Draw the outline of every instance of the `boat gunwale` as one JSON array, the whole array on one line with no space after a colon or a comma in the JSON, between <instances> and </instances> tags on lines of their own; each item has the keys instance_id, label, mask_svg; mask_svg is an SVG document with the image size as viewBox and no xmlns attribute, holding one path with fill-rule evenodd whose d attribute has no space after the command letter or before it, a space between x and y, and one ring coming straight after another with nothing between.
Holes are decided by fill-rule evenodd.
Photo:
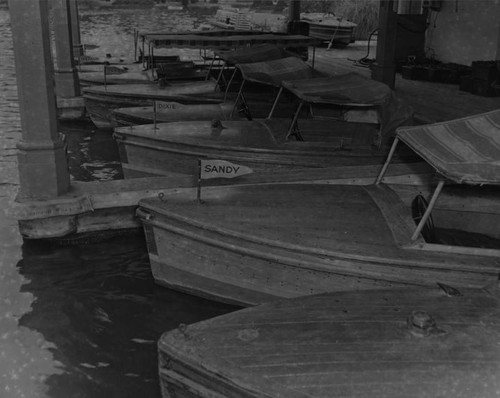
<instances>
[{"instance_id":1,"label":"boat gunwale","mask_svg":"<svg viewBox=\"0 0 500 398\"><path fill-rule=\"evenodd\" d=\"M326 262L337 261L347 262L352 261L390 266L408 266L412 268L438 270L451 270L455 272L474 273L490 273L498 277L500 270L500 266L496 260L496 267L492 264L495 257L465 254L470 258L479 257L490 264L475 264L473 268L462 264L447 264L437 259L424 261L390 258L379 256L378 257L341 252L327 249L322 249L283 242L235 231L209 223L201 222L189 217L177 214L162 207L155 207L144 200L140 200L139 206L167 217L196 229L228 237L232 239L241 240L287 252L297 253L307 256L317 256L316 261L311 265L313 269L329 272L333 271L326 264L322 267L318 265L324 261L326 256ZM142 220L152 225L157 224L168 230L176 229L175 233L183 235L190 235L191 239L210 241L209 245L218 246L225 246L226 242L203 236L199 233L189 232L161 221L151 220ZM248 251L240 246L227 243L229 249L235 252L244 252ZM297 263L298 267L303 268L304 261L290 258L282 263L290 264ZM362 277L369 274L366 270L360 271L360 274L352 273L352 267L347 266L346 271L357 277ZM260 250L257 257L264 257L276 261L276 257ZM394 241L395 246L405 251L411 248L405 246L401 246ZM194 188L181 188L182 191L194 191ZM360 186L366 193L366 187ZM419 244L411 249L418 249ZM438 256L444 253L434 253ZM164 200L169 200L165 195ZM294 184L282 184L286 185L296 185ZM230 189L230 186L223 189ZM181 190L176 190L175 194ZM391 226L387 226L392 230Z\"/></svg>"}]
</instances>

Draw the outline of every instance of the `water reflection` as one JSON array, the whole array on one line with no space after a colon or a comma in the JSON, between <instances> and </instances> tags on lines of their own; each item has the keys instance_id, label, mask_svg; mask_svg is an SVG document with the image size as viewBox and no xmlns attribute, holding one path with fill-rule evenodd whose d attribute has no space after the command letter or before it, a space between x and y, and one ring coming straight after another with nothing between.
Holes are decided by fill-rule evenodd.
<instances>
[{"instance_id":1,"label":"water reflection","mask_svg":"<svg viewBox=\"0 0 500 398\"><path fill-rule=\"evenodd\" d=\"M232 311L235 307L223 305L168 290L154 284L151 274L143 235L137 233L104 242L82 246L56 247L38 243L24 243L22 250L23 259L18 263L19 271L28 281L21 290L33 294L36 298L31 311L20 318L20 324L41 333L53 346L49 349L65 373L51 376L45 381L50 397L160 397L157 374L156 343L161 333L182 323L190 323Z\"/></svg>"}]
</instances>

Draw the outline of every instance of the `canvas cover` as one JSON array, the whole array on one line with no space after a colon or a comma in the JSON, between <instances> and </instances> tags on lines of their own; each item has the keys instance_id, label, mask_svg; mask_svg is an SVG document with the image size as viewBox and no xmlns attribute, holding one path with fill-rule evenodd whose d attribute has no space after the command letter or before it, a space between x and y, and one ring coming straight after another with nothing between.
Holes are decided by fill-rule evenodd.
<instances>
[{"instance_id":1,"label":"canvas cover","mask_svg":"<svg viewBox=\"0 0 500 398\"><path fill-rule=\"evenodd\" d=\"M485 184L500 185L500 109L490 112L445 122L413 127L402 127L397 129L397 136L430 164L441 174L447 178L458 183L475 184Z\"/></svg>"},{"instance_id":2,"label":"canvas cover","mask_svg":"<svg viewBox=\"0 0 500 398\"><path fill-rule=\"evenodd\" d=\"M287 57L270 61L258 62L253 63L237 64L236 66L241 72L244 79L249 81L280 87L284 80L290 80L305 79L311 83L311 78L326 76L325 75L315 70L300 58L296 57Z\"/></svg>"},{"instance_id":3,"label":"canvas cover","mask_svg":"<svg viewBox=\"0 0 500 398\"><path fill-rule=\"evenodd\" d=\"M189 35L212 36L229 36L246 35L244 36L252 35L256 35L267 34L271 32L259 31L237 30L213 30L191 31L175 32L175 35ZM139 35L143 41L152 41L156 39L160 39L166 35L170 35L170 33L164 32L146 32Z\"/></svg>"},{"instance_id":4,"label":"canvas cover","mask_svg":"<svg viewBox=\"0 0 500 398\"><path fill-rule=\"evenodd\" d=\"M150 34L147 38L150 44L156 48L176 48L219 49L230 49L255 45L260 44L272 44L283 47L303 47L312 46L318 43L317 39L307 36L302 35L272 34L253 34L249 33L246 35L240 34L229 36L218 36L194 34Z\"/></svg>"},{"instance_id":5,"label":"canvas cover","mask_svg":"<svg viewBox=\"0 0 500 398\"><path fill-rule=\"evenodd\" d=\"M330 103L339 105L362 106L369 106L385 104L393 91L385 84L365 77L355 72L350 73L340 74L321 78L317 78L313 80L305 79L298 80L294 79L284 79L283 86L289 90L302 100L312 103L320 103L325 104Z\"/></svg>"},{"instance_id":6,"label":"canvas cover","mask_svg":"<svg viewBox=\"0 0 500 398\"><path fill-rule=\"evenodd\" d=\"M262 44L249 47L241 48L234 50L216 50L215 55L227 62L231 64L246 63L251 63L274 60L290 56L291 54L284 49L273 44Z\"/></svg>"}]
</instances>

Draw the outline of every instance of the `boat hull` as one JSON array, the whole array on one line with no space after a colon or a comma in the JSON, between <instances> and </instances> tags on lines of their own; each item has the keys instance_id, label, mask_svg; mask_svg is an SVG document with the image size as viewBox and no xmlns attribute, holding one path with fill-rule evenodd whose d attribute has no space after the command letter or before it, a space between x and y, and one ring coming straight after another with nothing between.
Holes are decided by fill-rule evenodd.
<instances>
[{"instance_id":1,"label":"boat hull","mask_svg":"<svg viewBox=\"0 0 500 398\"><path fill-rule=\"evenodd\" d=\"M220 135L212 134L211 121L160 125L155 133L152 126L137 126L133 128L116 129L114 136L118 144L124 174L126 178L167 175L172 172L190 175L198 174L198 159L218 159L231 161L252 168L256 174L297 170L307 168L320 168L336 166L360 166L373 165L377 171L385 159L387 152L370 146L370 137L376 135L377 128L370 124L324 121L302 121L303 130L317 135L309 141L289 141L276 143L276 136L285 137L290 121L286 119L272 119L274 120L236 121L222 121L223 128ZM347 143L356 140L352 137L360 137L361 145L352 147ZM333 131L339 131L342 136L335 136Z\"/></svg>"},{"instance_id":2,"label":"boat hull","mask_svg":"<svg viewBox=\"0 0 500 398\"><path fill-rule=\"evenodd\" d=\"M325 41L331 41L333 45L344 47L351 43L355 42L354 29L352 28L348 28L332 26L321 24L317 24L309 22L309 36Z\"/></svg>"},{"instance_id":3,"label":"boat hull","mask_svg":"<svg viewBox=\"0 0 500 398\"><path fill-rule=\"evenodd\" d=\"M244 306L258 304L278 298L287 298L326 292L378 289L411 286L436 286L437 282L459 287L480 287L497 279L500 265L497 259L475 255L443 253L419 252L397 248L388 249L373 243L373 239L380 239L388 231L378 230L366 218L378 208L365 198L365 194L377 196L380 192L361 187L329 187L317 185L299 185L292 189L292 185L285 184L278 188L274 186L255 186L219 188L203 188L202 199L205 203L196 204L196 190L186 190L167 193L158 201L151 200L141 201L138 213L144 226L153 276L157 283L173 289L220 301ZM370 227L346 242L348 225L340 226L342 216L334 218L335 212L352 216L351 203L364 203L356 212L368 212L362 217L363 228ZM389 189L381 194L391 197L389 213L394 212L395 228L408 229L410 220L399 219L402 205ZM340 203L339 208L326 204L322 211L315 199L317 190L326 192L324 198ZM296 198L308 211L292 205L288 195ZM285 220L279 213L283 211L285 206L291 215ZM223 213L206 222L212 211L217 213L224 209ZM332 249L323 251L320 241ZM354 199L351 192L363 193ZM270 192L280 191L279 199ZM372 243L364 246L365 239ZM337 237L327 237L338 232ZM259 197L264 190L267 194ZM297 240L302 243L293 244Z\"/></svg>"},{"instance_id":4,"label":"boat hull","mask_svg":"<svg viewBox=\"0 0 500 398\"><path fill-rule=\"evenodd\" d=\"M113 111L115 120L118 126L129 126L154 123L155 119L158 123L165 122L196 120L228 120L232 119L231 113L234 107L234 102L228 102L217 104L209 104L191 105L187 106L179 103L172 102L164 109L157 110L156 116L153 107L141 107L119 108Z\"/></svg>"},{"instance_id":5,"label":"boat hull","mask_svg":"<svg viewBox=\"0 0 500 398\"><path fill-rule=\"evenodd\" d=\"M91 120L99 128L108 129L118 126L114 118L113 110L117 108L144 106L152 106L155 101L178 102L184 104L202 104L219 103L224 100L217 89L216 83L212 81L205 82L194 82L173 84L164 88L154 84L123 85L101 86L94 86L84 89L84 101L87 113Z\"/></svg>"}]
</instances>

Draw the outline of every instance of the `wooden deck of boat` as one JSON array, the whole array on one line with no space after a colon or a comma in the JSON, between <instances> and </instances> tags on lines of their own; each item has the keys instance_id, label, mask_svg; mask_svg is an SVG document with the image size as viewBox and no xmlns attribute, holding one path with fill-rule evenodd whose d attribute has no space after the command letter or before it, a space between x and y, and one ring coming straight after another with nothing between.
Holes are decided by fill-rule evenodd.
<instances>
[{"instance_id":1,"label":"wooden deck of boat","mask_svg":"<svg viewBox=\"0 0 500 398\"><path fill-rule=\"evenodd\" d=\"M202 397L368 397L424 397L429 396L452 397L487 397L498 396L499 381L497 377L500 349L494 342L499 335L499 303L496 288L490 292L464 289L461 294L451 297L438 290L406 290L352 292L320 295L291 300L284 300L229 314L165 333L159 341L161 383L165 396ZM417 327L415 321L425 318L428 322L426 331Z\"/></svg>"},{"instance_id":2,"label":"wooden deck of boat","mask_svg":"<svg viewBox=\"0 0 500 398\"><path fill-rule=\"evenodd\" d=\"M494 110L500 108L500 97L483 97L459 90L459 85L447 84L403 79L399 73L396 77L395 92L400 98L413 107L419 119L425 122L445 121ZM371 70L367 67L359 66L359 60L368 55L368 59L374 59L376 55L376 43L372 42L368 50L367 42L355 42L344 48L333 48L329 50L325 47L315 48L314 65L320 71L330 73L345 73L355 71L366 76L371 77ZM312 49L308 60L312 62Z\"/></svg>"}]
</instances>

